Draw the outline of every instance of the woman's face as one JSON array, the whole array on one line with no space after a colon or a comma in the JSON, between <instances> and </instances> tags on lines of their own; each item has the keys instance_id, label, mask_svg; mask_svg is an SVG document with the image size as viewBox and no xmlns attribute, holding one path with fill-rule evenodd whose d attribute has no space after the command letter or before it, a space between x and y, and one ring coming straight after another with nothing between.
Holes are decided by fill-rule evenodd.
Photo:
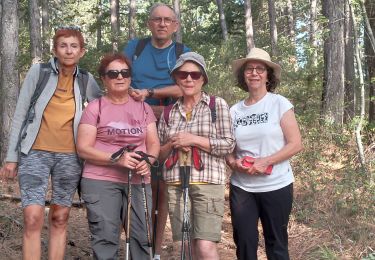
<instances>
[{"instance_id":1,"label":"woman's face","mask_svg":"<svg viewBox=\"0 0 375 260\"><path fill-rule=\"evenodd\" d=\"M177 84L181 89L183 93L183 96L187 96L187 97L199 95L201 93L202 87L204 83L204 78L199 66L193 62L188 61L183 64L174 74L175 79Z\"/></svg>"},{"instance_id":2,"label":"woman's face","mask_svg":"<svg viewBox=\"0 0 375 260\"><path fill-rule=\"evenodd\" d=\"M78 37L71 36L69 37L60 37L57 39L56 46L53 51L55 56L58 60L60 66L69 68L70 67L75 67L78 63L85 53L85 49L81 47Z\"/></svg>"},{"instance_id":3,"label":"woman's face","mask_svg":"<svg viewBox=\"0 0 375 260\"><path fill-rule=\"evenodd\" d=\"M105 71L105 75L101 77L103 78L102 79L104 86L109 94L113 94L120 93L122 94L127 93L130 85L131 80L130 75L131 74L129 68L127 64L120 60L115 60L108 64L108 65Z\"/></svg>"},{"instance_id":4,"label":"woman's face","mask_svg":"<svg viewBox=\"0 0 375 260\"><path fill-rule=\"evenodd\" d=\"M263 89L267 90L266 85L268 81L267 66L263 62L255 61L250 61L246 63L244 71L244 79L249 91L261 89L265 88Z\"/></svg>"}]
</instances>

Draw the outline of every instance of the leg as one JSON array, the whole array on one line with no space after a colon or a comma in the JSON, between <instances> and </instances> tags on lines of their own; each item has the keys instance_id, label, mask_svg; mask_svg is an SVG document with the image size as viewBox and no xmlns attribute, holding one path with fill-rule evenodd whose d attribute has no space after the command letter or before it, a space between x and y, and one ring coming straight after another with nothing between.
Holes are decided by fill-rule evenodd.
<instances>
[{"instance_id":1,"label":"leg","mask_svg":"<svg viewBox=\"0 0 375 260\"><path fill-rule=\"evenodd\" d=\"M258 227L259 211L257 203L255 194L245 191L240 188L230 184L230 203L231 217L233 229L233 235L234 241L237 247L236 252L237 258L240 260L257 259L257 252L259 236L258 231Z\"/></svg>"},{"instance_id":2,"label":"leg","mask_svg":"<svg viewBox=\"0 0 375 260\"><path fill-rule=\"evenodd\" d=\"M130 249L131 259L147 260L151 258L148 244L147 237L147 230L143 200L143 196L142 189L140 184L132 184L132 209L131 216L130 239ZM152 201L151 188L151 184L146 184L146 197L149 208L149 215L151 212L151 205Z\"/></svg>"},{"instance_id":3,"label":"leg","mask_svg":"<svg viewBox=\"0 0 375 260\"><path fill-rule=\"evenodd\" d=\"M126 209L125 190L125 184L105 181L82 178L81 185L82 197L85 202L89 227L91 235L91 244L94 256L93 259L117 259L118 257L119 244L121 225L121 219L123 208L124 206Z\"/></svg>"},{"instance_id":4,"label":"leg","mask_svg":"<svg viewBox=\"0 0 375 260\"><path fill-rule=\"evenodd\" d=\"M45 197L48 186L48 182L50 170L53 164L53 160L50 156L50 153L39 151L31 150L28 155L21 154L21 156L18 173L19 182L24 218L23 243L23 259L41 259L41 232L44 220L44 213Z\"/></svg>"},{"instance_id":5,"label":"leg","mask_svg":"<svg viewBox=\"0 0 375 260\"><path fill-rule=\"evenodd\" d=\"M224 213L224 199L225 185L206 184L204 185L191 185L190 191L192 224L192 237L194 240L193 246L194 252L195 259L219 259L217 248L217 243L220 241L221 237L222 222Z\"/></svg>"},{"instance_id":6,"label":"leg","mask_svg":"<svg viewBox=\"0 0 375 260\"><path fill-rule=\"evenodd\" d=\"M218 252L217 249L217 243L215 242L205 240L195 239L193 243L194 244L193 248L194 248L195 255L194 259L207 260L218 260L219 258Z\"/></svg>"},{"instance_id":7,"label":"leg","mask_svg":"<svg viewBox=\"0 0 375 260\"><path fill-rule=\"evenodd\" d=\"M66 237L68 221L70 210L70 208L68 207L56 205L51 205L49 213L49 246L48 259L64 259L64 256L66 244Z\"/></svg>"},{"instance_id":8,"label":"leg","mask_svg":"<svg viewBox=\"0 0 375 260\"><path fill-rule=\"evenodd\" d=\"M153 203L152 212L154 227L157 220L156 230L153 231L155 232L154 239L155 237L154 243L154 247L155 255L161 255L161 250L163 239L164 231L168 216L168 207L166 189L166 184L161 178L157 177L152 179L152 195ZM159 185L159 188L156 186Z\"/></svg>"},{"instance_id":9,"label":"leg","mask_svg":"<svg viewBox=\"0 0 375 260\"><path fill-rule=\"evenodd\" d=\"M49 259L64 259L66 243L68 219L73 198L77 188L81 175L81 168L77 160L76 154L72 153L52 153L55 163L51 170L52 194L51 205L49 215Z\"/></svg>"},{"instance_id":10,"label":"leg","mask_svg":"<svg viewBox=\"0 0 375 260\"><path fill-rule=\"evenodd\" d=\"M293 193L293 183L287 186L278 190L264 193L260 193L261 205L261 211L260 216L263 228L263 232L265 240L267 258L271 260L289 260L288 245L288 237L287 228L292 207Z\"/></svg>"},{"instance_id":11,"label":"leg","mask_svg":"<svg viewBox=\"0 0 375 260\"><path fill-rule=\"evenodd\" d=\"M44 218L44 207L39 205L31 205L26 207L23 211L24 217L23 243L23 260L28 260L41 259L41 231L43 226Z\"/></svg>"}]
</instances>

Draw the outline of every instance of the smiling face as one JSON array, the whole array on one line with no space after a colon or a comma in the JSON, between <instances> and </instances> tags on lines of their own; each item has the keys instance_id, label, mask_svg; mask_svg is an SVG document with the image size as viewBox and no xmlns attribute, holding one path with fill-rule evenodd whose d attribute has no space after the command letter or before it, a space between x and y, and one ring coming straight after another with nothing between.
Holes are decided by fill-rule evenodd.
<instances>
[{"instance_id":1,"label":"smiling face","mask_svg":"<svg viewBox=\"0 0 375 260\"><path fill-rule=\"evenodd\" d=\"M53 51L55 56L58 60L59 64L60 67L65 68L63 67L68 68L75 67L78 63L85 53L85 49L82 47L78 38L73 36L65 37L64 38L63 36L58 38L56 42L56 46Z\"/></svg>"},{"instance_id":2,"label":"smiling face","mask_svg":"<svg viewBox=\"0 0 375 260\"><path fill-rule=\"evenodd\" d=\"M114 95L119 94L123 95L127 93L131 82L130 73L128 65L124 62L120 60L115 60L108 64L108 65L105 70L105 74L101 78L106 89L109 95ZM114 78L115 74L117 74L117 78ZM115 73L117 72L122 72L120 73Z\"/></svg>"},{"instance_id":3,"label":"smiling face","mask_svg":"<svg viewBox=\"0 0 375 260\"><path fill-rule=\"evenodd\" d=\"M183 93L183 96L188 97L190 97L199 96L201 92L203 84L204 84L204 78L201 71L199 66L196 63L187 61L174 73L174 77L178 86L180 87Z\"/></svg>"},{"instance_id":4,"label":"smiling face","mask_svg":"<svg viewBox=\"0 0 375 260\"><path fill-rule=\"evenodd\" d=\"M177 31L178 25L178 21L177 21L174 13L169 7L165 6L159 6L153 10L148 21L148 27L151 32L153 38L157 41L162 41L169 40L172 38L172 34Z\"/></svg>"},{"instance_id":5,"label":"smiling face","mask_svg":"<svg viewBox=\"0 0 375 260\"><path fill-rule=\"evenodd\" d=\"M268 81L268 77L267 66L263 62L255 61L250 61L248 62L247 62L244 68L244 79L249 91L256 91L263 90L267 91L267 89L266 85Z\"/></svg>"}]
</instances>

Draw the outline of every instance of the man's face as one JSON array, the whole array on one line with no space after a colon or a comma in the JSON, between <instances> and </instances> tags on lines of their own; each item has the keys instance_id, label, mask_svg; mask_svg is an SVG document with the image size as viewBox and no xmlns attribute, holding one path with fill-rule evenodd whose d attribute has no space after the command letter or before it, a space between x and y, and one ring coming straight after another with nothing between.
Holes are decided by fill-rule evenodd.
<instances>
[{"instance_id":1,"label":"man's face","mask_svg":"<svg viewBox=\"0 0 375 260\"><path fill-rule=\"evenodd\" d=\"M148 21L148 27L152 34L152 37L156 40L167 40L172 38L172 34L177 31L178 26L178 22L172 10L169 8L165 6L158 6L152 13Z\"/></svg>"}]
</instances>

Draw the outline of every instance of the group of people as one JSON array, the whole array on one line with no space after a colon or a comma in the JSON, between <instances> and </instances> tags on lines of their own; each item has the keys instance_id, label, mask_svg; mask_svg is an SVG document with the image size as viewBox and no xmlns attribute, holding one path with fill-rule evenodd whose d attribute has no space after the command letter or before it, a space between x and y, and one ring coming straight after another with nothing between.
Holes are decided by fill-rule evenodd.
<instances>
[{"instance_id":1,"label":"group of people","mask_svg":"<svg viewBox=\"0 0 375 260\"><path fill-rule=\"evenodd\" d=\"M221 237L227 167L231 168L230 187L230 207L237 258L242 260L257 259L258 237L258 221L261 220L268 259L289 259L287 228L293 200L293 175L289 159L302 149L301 138L292 105L285 97L273 93L281 78L281 67L272 61L268 52L254 47L245 58L234 60L232 66L239 87L248 93L248 97L230 108L223 98L207 94L203 89L209 81L205 60L201 55L172 40L172 34L178 30L179 22L173 8L159 2L151 7L147 24L151 34L150 38L130 41L123 52L107 54L101 59L98 71L104 90L101 90L91 74L79 68L78 64L85 52L83 36L77 27L61 27L56 30L53 40L53 58L48 62L49 78L42 84L40 78L44 68L39 64L31 66L23 83L14 115L6 161L0 174L7 179L18 175L24 218L23 243L23 259L41 259L41 235L44 219L44 210L49 178L52 184L52 195L49 213L48 259L64 259L69 214L75 192L79 185L86 207L94 259L118 259L120 235L122 228L127 234L131 259L160 259L162 239L167 218L169 214L174 242L182 239L185 202L183 198L186 169L188 165L188 200L192 259L219 259L217 245ZM34 103L34 92L44 83L44 89ZM150 228L153 235L153 253L150 249Z\"/></svg>"}]
</instances>

